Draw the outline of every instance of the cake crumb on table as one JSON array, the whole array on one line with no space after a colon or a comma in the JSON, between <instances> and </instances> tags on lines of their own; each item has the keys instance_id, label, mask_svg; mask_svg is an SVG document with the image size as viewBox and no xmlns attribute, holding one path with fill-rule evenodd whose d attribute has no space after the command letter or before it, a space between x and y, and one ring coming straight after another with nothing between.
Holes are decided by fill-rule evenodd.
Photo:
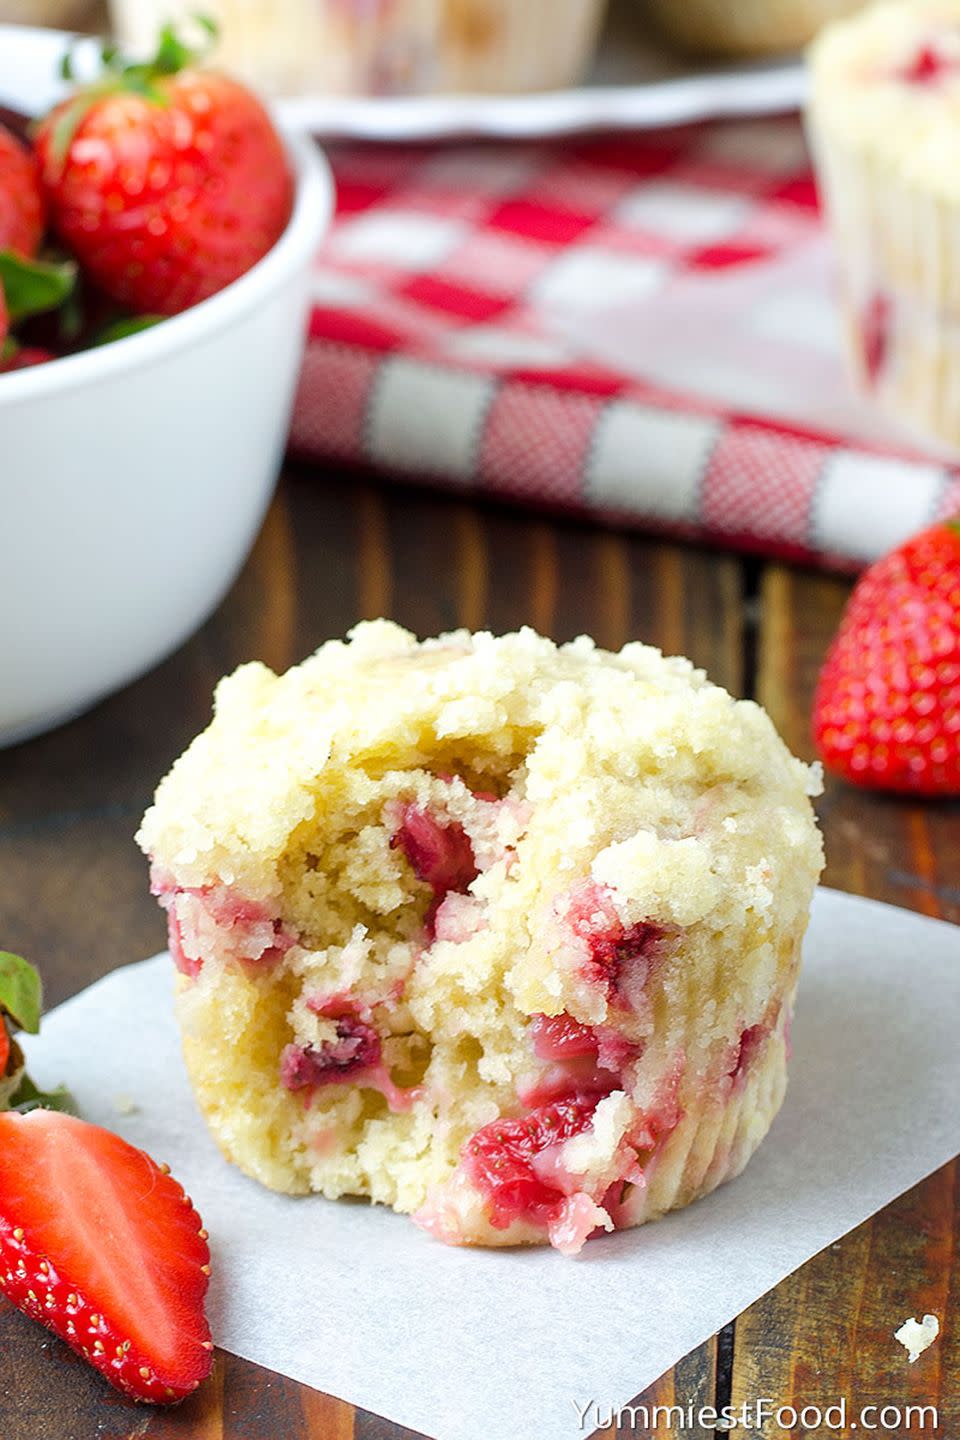
<instances>
[{"instance_id":1,"label":"cake crumb on table","mask_svg":"<svg viewBox=\"0 0 960 1440\"><path fill-rule=\"evenodd\" d=\"M910 1364L914 1363L919 1357L938 1337L940 1328L938 1319L935 1315L926 1314L920 1323L913 1317L907 1319L893 1335L907 1351Z\"/></svg>"}]
</instances>

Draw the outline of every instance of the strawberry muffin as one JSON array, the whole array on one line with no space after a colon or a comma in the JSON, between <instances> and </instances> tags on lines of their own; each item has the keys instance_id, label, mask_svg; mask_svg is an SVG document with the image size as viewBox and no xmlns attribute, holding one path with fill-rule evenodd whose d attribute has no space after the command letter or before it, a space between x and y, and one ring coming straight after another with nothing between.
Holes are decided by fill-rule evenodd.
<instances>
[{"instance_id":1,"label":"strawberry muffin","mask_svg":"<svg viewBox=\"0 0 960 1440\"><path fill-rule=\"evenodd\" d=\"M227 1157L276 1191L364 1196L395 1208L447 1243L504 1246L548 1242L571 1254L594 1232L635 1226L693 1200L742 1170L784 1099L791 1011L808 911L823 857L810 802L818 777L790 755L759 706L734 700L689 664L637 643L607 654L585 637L560 648L528 629L505 637L459 632L424 642L384 621L364 624L282 676L250 663L218 686L214 719L163 780L137 838L152 861L154 890L168 914L186 1060L200 1106Z\"/></svg>"},{"instance_id":2,"label":"strawberry muffin","mask_svg":"<svg viewBox=\"0 0 960 1440\"><path fill-rule=\"evenodd\" d=\"M960 0L897 0L872 6L857 17L828 28L812 49L809 127L821 188L837 247L848 349L858 383L900 418L955 445L960 445L960 198Z\"/></svg>"},{"instance_id":3,"label":"strawberry muffin","mask_svg":"<svg viewBox=\"0 0 960 1440\"><path fill-rule=\"evenodd\" d=\"M450 92L515 92L561 88L575 83L592 58L607 0L208 0L201 8L220 25L219 62L273 95L293 96L305 94L394 96ZM161 24L173 18L183 21L196 16L196 0L110 0L114 27L126 47L149 49Z\"/></svg>"},{"instance_id":4,"label":"strawberry muffin","mask_svg":"<svg viewBox=\"0 0 960 1440\"><path fill-rule=\"evenodd\" d=\"M734 57L755 57L798 49L808 43L825 23L858 9L864 0L646 0L650 15L668 40L684 49L698 53Z\"/></svg>"}]
</instances>

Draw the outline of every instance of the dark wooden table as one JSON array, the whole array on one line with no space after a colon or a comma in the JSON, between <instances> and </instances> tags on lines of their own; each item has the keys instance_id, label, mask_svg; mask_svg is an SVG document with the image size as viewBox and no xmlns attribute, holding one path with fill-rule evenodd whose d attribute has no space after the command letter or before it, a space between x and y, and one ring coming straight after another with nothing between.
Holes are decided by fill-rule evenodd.
<instances>
[{"instance_id":1,"label":"dark wooden table","mask_svg":"<svg viewBox=\"0 0 960 1440\"><path fill-rule=\"evenodd\" d=\"M253 657L281 670L361 618L386 614L425 635L458 625L508 630L526 621L561 641L587 631L608 648L635 638L690 656L736 695L753 695L766 705L795 752L810 756L807 721L814 677L850 586L837 578L400 489L382 489L347 477L295 469L287 472L252 557L222 607L192 641L154 672L57 733L0 755L0 942L41 964L51 1006L112 968L163 948L165 931L131 835L159 777L208 717L212 687L220 674ZM642 1398L649 1404L719 1405L769 1397L782 1405L890 1403L940 1406L940 1434L953 1440L960 1427L960 1328L954 1326L960 1282L958 1168L950 1164L813 1260L682 1362ZM124 1403L67 1351L0 1301L0 1440L349 1440L400 1440L410 1432L222 1353L211 1382L178 1411L156 1413ZM916 804L868 796L831 784L819 806L829 855L826 883L960 922L960 803ZM941 1339L911 1367L891 1332L907 1315L938 1314ZM530 1415L530 1439L553 1440ZM898 1436L924 1432L904 1424Z\"/></svg>"}]
</instances>

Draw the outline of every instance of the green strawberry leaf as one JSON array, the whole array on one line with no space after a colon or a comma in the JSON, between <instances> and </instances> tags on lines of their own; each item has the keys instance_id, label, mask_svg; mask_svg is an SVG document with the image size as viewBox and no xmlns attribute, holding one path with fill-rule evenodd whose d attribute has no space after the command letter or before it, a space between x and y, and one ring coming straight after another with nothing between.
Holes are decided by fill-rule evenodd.
<instances>
[{"instance_id":1,"label":"green strawberry leaf","mask_svg":"<svg viewBox=\"0 0 960 1440\"><path fill-rule=\"evenodd\" d=\"M79 125L94 106L111 95L123 92L135 94L153 104L163 107L170 103L161 81L189 67L203 64L216 44L220 28L210 16L200 14L189 17L201 33L198 44L191 46L179 36L176 25L168 24L162 28L154 56L147 60L129 62L117 45L111 42L103 44L100 51L100 76L78 86L73 96L58 109L51 135L51 152L58 165L63 165ZM72 43L61 59L59 69L61 78L75 84L79 83L74 64L74 47Z\"/></svg>"},{"instance_id":2,"label":"green strawberry leaf","mask_svg":"<svg viewBox=\"0 0 960 1440\"><path fill-rule=\"evenodd\" d=\"M0 1024L6 1024L5 1016L22 1029L34 1034L39 1031L42 1005L42 986L37 970L22 958L7 951L0 951ZM42 1093L24 1072L23 1054L16 1042L11 1039L10 1052L4 1074L0 1076L0 1111L10 1109L23 1113L39 1108L54 1109L76 1114L75 1102L67 1089L61 1086L49 1093Z\"/></svg>"},{"instance_id":3,"label":"green strawberry leaf","mask_svg":"<svg viewBox=\"0 0 960 1440\"><path fill-rule=\"evenodd\" d=\"M34 1034L38 1033L42 1003L42 987L39 975L35 968L22 958L9 952L0 951L0 1011L5 1011L21 1029Z\"/></svg>"},{"instance_id":4,"label":"green strawberry leaf","mask_svg":"<svg viewBox=\"0 0 960 1440\"><path fill-rule=\"evenodd\" d=\"M161 74L175 74L192 62L194 53L189 46L180 39L174 26L168 24L161 29L157 50L152 61L152 68Z\"/></svg>"},{"instance_id":5,"label":"green strawberry leaf","mask_svg":"<svg viewBox=\"0 0 960 1440\"><path fill-rule=\"evenodd\" d=\"M110 323L93 340L93 346L102 346L146 330L162 322L165 317L156 315L124 316Z\"/></svg>"},{"instance_id":6,"label":"green strawberry leaf","mask_svg":"<svg viewBox=\"0 0 960 1440\"><path fill-rule=\"evenodd\" d=\"M59 308L72 293L76 281L77 267L73 262L54 263L24 258L10 251L0 251L0 286L3 290L10 321L13 325L27 317Z\"/></svg>"},{"instance_id":7,"label":"green strawberry leaf","mask_svg":"<svg viewBox=\"0 0 960 1440\"><path fill-rule=\"evenodd\" d=\"M25 1074L19 1087L12 1096L10 1108L22 1115L39 1108L54 1110L70 1114L77 1114L76 1102L68 1090L62 1086L51 1092L41 1092Z\"/></svg>"}]
</instances>

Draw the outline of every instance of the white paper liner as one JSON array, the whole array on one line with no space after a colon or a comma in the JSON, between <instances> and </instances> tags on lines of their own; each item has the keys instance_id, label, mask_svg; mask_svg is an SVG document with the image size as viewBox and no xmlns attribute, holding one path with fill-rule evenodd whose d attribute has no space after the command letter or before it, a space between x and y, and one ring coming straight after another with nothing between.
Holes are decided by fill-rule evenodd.
<instances>
[{"instance_id":1,"label":"white paper liner","mask_svg":"<svg viewBox=\"0 0 960 1440\"><path fill-rule=\"evenodd\" d=\"M823 128L814 112L808 127L819 180L836 246L848 364L857 384L900 420L953 446L960 446L960 230L960 207L909 185L893 171L860 156Z\"/></svg>"},{"instance_id":2,"label":"white paper liner","mask_svg":"<svg viewBox=\"0 0 960 1440\"><path fill-rule=\"evenodd\" d=\"M182 1066L172 1007L173 973L166 957L117 971L46 1017L43 1036L29 1040L29 1064L39 1084L69 1081L87 1117L111 1127L170 1163L192 1194L210 1231L214 1257L211 1317L217 1342L240 1355L442 1440L528 1440L532 1430L558 1440L581 1436L575 1404L621 1405L811 1256L960 1150L960 1053L955 1020L960 1010L960 929L882 905L822 890L816 897L794 1027L790 1090L771 1132L740 1178L663 1221L588 1243L579 1261L546 1250L492 1251L445 1249L403 1218L362 1204L282 1197L266 1191L225 1164L195 1110ZM910 1274L903 1275L904 1314L916 1307Z\"/></svg>"}]
</instances>

